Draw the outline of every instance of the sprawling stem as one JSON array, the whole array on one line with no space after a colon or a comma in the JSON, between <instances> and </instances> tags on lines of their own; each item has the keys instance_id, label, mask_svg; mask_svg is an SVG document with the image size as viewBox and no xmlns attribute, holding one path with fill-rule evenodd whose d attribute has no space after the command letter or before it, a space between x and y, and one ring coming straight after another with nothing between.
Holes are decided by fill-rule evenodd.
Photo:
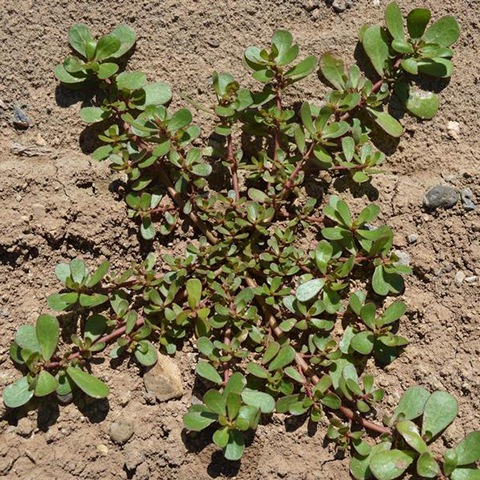
<instances>
[{"instance_id":1,"label":"sprawling stem","mask_svg":"<svg viewBox=\"0 0 480 480\"><path fill-rule=\"evenodd\" d=\"M238 178L238 163L234 156L233 139L232 133L227 138L227 161L230 163L231 167L232 182L235 194L236 199L239 200L240 198L240 194Z\"/></svg>"}]
</instances>

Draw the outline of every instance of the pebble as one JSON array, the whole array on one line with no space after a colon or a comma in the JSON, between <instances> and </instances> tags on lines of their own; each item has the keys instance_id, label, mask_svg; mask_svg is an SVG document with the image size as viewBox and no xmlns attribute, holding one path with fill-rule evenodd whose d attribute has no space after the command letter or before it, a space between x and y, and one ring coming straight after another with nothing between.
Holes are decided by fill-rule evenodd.
<instances>
[{"instance_id":1,"label":"pebble","mask_svg":"<svg viewBox=\"0 0 480 480\"><path fill-rule=\"evenodd\" d=\"M459 272L458 270L455 276L455 283L457 286L461 286L466 278L466 276L464 272L460 270Z\"/></svg>"},{"instance_id":2,"label":"pebble","mask_svg":"<svg viewBox=\"0 0 480 480\"><path fill-rule=\"evenodd\" d=\"M208 39L207 42L208 45L213 48L217 48L221 45L220 44L216 39L211 37L211 38Z\"/></svg>"},{"instance_id":3,"label":"pebble","mask_svg":"<svg viewBox=\"0 0 480 480\"><path fill-rule=\"evenodd\" d=\"M309 12L313 11L314 9L318 8L318 1L316 0L305 0L303 4L306 11Z\"/></svg>"},{"instance_id":4,"label":"pebble","mask_svg":"<svg viewBox=\"0 0 480 480\"><path fill-rule=\"evenodd\" d=\"M418 239L418 236L415 234L410 234L412 235L408 235L407 240L409 244L413 244L417 243Z\"/></svg>"},{"instance_id":5,"label":"pebble","mask_svg":"<svg viewBox=\"0 0 480 480\"><path fill-rule=\"evenodd\" d=\"M145 454L141 450L141 445L137 442L133 442L125 447L125 466L128 471L136 470L137 467L146 460Z\"/></svg>"},{"instance_id":6,"label":"pebble","mask_svg":"<svg viewBox=\"0 0 480 480\"><path fill-rule=\"evenodd\" d=\"M123 444L127 442L132 436L134 432L133 421L127 418L120 417L111 424L109 431L110 437L112 441L119 444Z\"/></svg>"},{"instance_id":7,"label":"pebble","mask_svg":"<svg viewBox=\"0 0 480 480\"><path fill-rule=\"evenodd\" d=\"M182 376L177 364L168 356L158 353L158 363L144 375L144 383L146 390L149 395L154 397L161 402L176 398L180 398L184 393Z\"/></svg>"},{"instance_id":8,"label":"pebble","mask_svg":"<svg viewBox=\"0 0 480 480\"><path fill-rule=\"evenodd\" d=\"M333 1L332 6L335 12L339 13L343 12L347 9L348 5L346 0L334 0L334 3Z\"/></svg>"},{"instance_id":9,"label":"pebble","mask_svg":"<svg viewBox=\"0 0 480 480\"><path fill-rule=\"evenodd\" d=\"M428 190L423 199L423 203L424 207L434 210L438 208L446 208L444 209L452 208L458 201L458 195L457 191L453 188L448 186L438 185Z\"/></svg>"},{"instance_id":10,"label":"pebble","mask_svg":"<svg viewBox=\"0 0 480 480\"><path fill-rule=\"evenodd\" d=\"M465 210L470 211L474 210L477 206L474 202L474 197L475 199L473 192L470 188L466 188L461 191L461 197L463 206Z\"/></svg>"},{"instance_id":11,"label":"pebble","mask_svg":"<svg viewBox=\"0 0 480 480\"><path fill-rule=\"evenodd\" d=\"M15 127L28 128L32 126L33 126L33 123L30 119L23 111L20 107L19 105L15 105L14 108L14 112L13 123Z\"/></svg>"},{"instance_id":12,"label":"pebble","mask_svg":"<svg viewBox=\"0 0 480 480\"><path fill-rule=\"evenodd\" d=\"M9 315L9 310L6 306L5 308L3 308L2 312L2 316L4 317L8 317Z\"/></svg>"},{"instance_id":13,"label":"pebble","mask_svg":"<svg viewBox=\"0 0 480 480\"><path fill-rule=\"evenodd\" d=\"M19 420L16 431L21 436L27 438L28 436L29 438L32 433L34 429L33 425L31 420L26 417L24 417Z\"/></svg>"},{"instance_id":14,"label":"pebble","mask_svg":"<svg viewBox=\"0 0 480 480\"><path fill-rule=\"evenodd\" d=\"M477 276L469 276L465 278L465 282L469 284L471 284L475 282L478 278Z\"/></svg>"},{"instance_id":15,"label":"pebble","mask_svg":"<svg viewBox=\"0 0 480 480\"><path fill-rule=\"evenodd\" d=\"M97 444L97 450L103 455L107 455L109 450L107 446L103 444L99 444L98 446Z\"/></svg>"},{"instance_id":16,"label":"pebble","mask_svg":"<svg viewBox=\"0 0 480 480\"><path fill-rule=\"evenodd\" d=\"M394 253L398 258L399 259L396 263L399 265L409 266L411 261L410 257L407 253L400 250L395 250Z\"/></svg>"},{"instance_id":17,"label":"pebble","mask_svg":"<svg viewBox=\"0 0 480 480\"><path fill-rule=\"evenodd\" d=\"M460 135L460 123L455 121L449 121L447 125L447 127L450 137L454 138L454 139L458 140Z\"/></svg>"}]
</instances>

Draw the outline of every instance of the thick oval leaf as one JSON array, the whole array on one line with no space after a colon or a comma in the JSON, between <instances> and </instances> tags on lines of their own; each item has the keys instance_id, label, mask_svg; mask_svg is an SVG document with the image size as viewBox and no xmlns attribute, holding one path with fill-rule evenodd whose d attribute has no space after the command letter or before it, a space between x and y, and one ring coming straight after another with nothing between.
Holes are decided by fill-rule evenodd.
<instances>
[{"instance_id":1,"label":"thick oval leaf","mask_svg":"<svg viewBox=\"0 0 480 480\"><path fill-rule=\"evenodd\" d=\"M147 367L155 365L158 359L158 354L154 346L148 341L143 340L138 343L141 345L147 350L143 353L140 348L137 348L134 353L135 357L139 363Z\"/></svg>"},{"instance_id":2,"label":"thick oval leaf","mask_svg":"<svg viewBox=\"0 0 480 480\"><path fill-rule=\"evenodd\" d=\"M192 121L192 116L191 112L187 109L181 109L174 114L168 123L168 130L172 132L183 128L189 125Z\"/></svg>"},{"instance_id":3,"label":"thick oval leaf","mask_svg":"<svg viewBox=\"0 0 480 480\"><path fill-rule=\"evenodd\" d=\"M212 438L214 442L217 446L221 448L225 448L228 443L229 439L229 431L228 427L224 427L215 431Z\"/></svg>"},{"instance_id":4,"label":"thick oval leaf","mask_svg":"<svg viewBox=\"0 0 480 480\"><path fill-rule=\"evenodd\" d=\"M261 191L257 189L253 188L249 188L248 191L248 196L250 199L259 203L266 203L269 199L268 195Z\"/></svg>"},{"instance_id":5,"label":"thick oval leaf","mask_svg":"<svg viewBox=\"0 0 480 480\"><path fill-rule=\"evenodd\" d=\"M392 418L395 420L400 417L405 420L413 420L421 416L424 411L425 405L430 395L428 391L422 387L418 386L413 386L406 390L401 398Z\"/></svg>"},{"instance_id":6,"label":"thick oval leaf","mask_svg":"<svg viewBox=\"0 0 480 480\"><path fill-rule=\"evenodd\" d=\"M425 31L424 38L425 42L437 44L443 47L448 47L457 41L460 35L460 28L454 17L450 16L444 16L438 20Z\"/></svg>"},{"instance_id":7,"label":"thick oval leaf","mask_svg":"<svg viewBox=\"0 0 480 480\"><path fill-rule=\"evenodd\" d=\"M59 324L56 318L49 315L43 314L38 317L36 325L36 334L43 358L47 361L49 361L53 355L56 349L59 337Z\"/></svg>"},{"instance_id":8,"label":"thick oval leaf","mask_svg":"<svg viewBox=\"0 0 480 480\"><path fill-rule=\"evenodd\" d=\"M17 408L25 404L32 398L34 394L33 389L30 389L28 384L27 377L22 377L12 384L6 387L3 392L3 400L6 406L10 408Z\"/></svg>"},{"instance_id":9,"label":"thick oval leaf","mask_svg":"<svg viewBox=\"0 0 480 480\"><path fill-rule=\"evenodd\" d=\"M87 283L87 287L91 288L98 284L106 274L108 272L110 264L108 261L104 261L98 268L95 272L89 279Z\"/></svg>"},{"instance_id":10,"label":"thick oval leaf","mask_svg":"<svg viewBox=\"0 0 480 480\"><path fill-rule=\"evenodd\" d=\"M395 90L406 107L409 111L420 118L427 119L433 118L437 113L439 106L439 101L438 96L434 93L416 89L410 88L405 84L397 84Z\"/></svg>"},{"instance_id":11,"label":"thick oval leaf","mask_svg":"<svg viewBox=\"0 0 480 480\"><path fill-rule=\"evenodd\" d=\"M116 73L119 69L119 65L112 63L104 63L99 66L99 71L98 69L97 75L99 79L105 79L110 77Z\"/></svg>"},{"instance_id":12,"label":"thick oval leaf","mask_svg":"<svg viewBox=\"0 0 480 480\"><path fill-rule=\"evenodd\" d=\"M383 76L385 69L385 64L389 57L389 41L388 36L383 28L377 26L373 26L366 29L363 35L362 44L366 53L375 69L380 76Z\"/></svg>"},{"instance_id":13,"label":"thick oval leaf","mask_svg":"<svg viewBox=\"0 0 480 480\"><path fill-rule=\"evenodd\" d=\"M91 41L92 37L88 27L85 25L80 23L75 25L70 29L68 34L69 42L73 49L85 57L86 57L86 46L87 42Z\"/></svg>"},{"instance_id":14,"label":"thick oval leaf","mask_svg":"<svg viewBox=\"0 0 480 480\"><path fill-rule=\"evenodd\" d=\"M40 352L40 346L37 337L36 328L32 325L21 325L18 329L15 335L15 342L19 347L23 349L27 349L33 352Z\"/></svg>"},{"instance_id":15,"label":"thick oval leaf","mask_svg":"<svg viewBox=\"0 0 480 480\"><path fill-rule=\"evenodd\" d=\"M94 376L87 373L76 367L68 366L66 372L67 374L74 383L85 393L91 397L99 399L107 397L109 393L109 389L107 385L99 379Z\"/></svg>"},{"instance_id":16,"label":"thick oval leaf","mask_svg":"<svg viewBox=\"0 0 480 480\"><path fill-rule=\"evenodd\" d=\"M145 73L138 71L133 72L123 72L117 76L116 81L117 87L121 90L129 90L131 91L140 89L144 87L146 83L146 77Z\"/></svg>"},{"instance_id":17,"label":"thick oval leaf","mask_svg":"<svg viewBox=\"0 0 480 480\"><path fill-rule=\"evenodd\" d=\"M99 39L95 53L95 60L103 60L109 57L119 50L121 43L119 39L114 35L105 35Z\"/></svg>"},{"instance_id":18,"label":"thick oval leaf","mask_svg":"<svg viewBox=\"0 0 480 480\"><path fill-rule=\"evenodd\" d=\"M417 472L421 477L428 478L437 478L441 473L440 468L438 464L430 452L424 452L419 458L417 462L416 469L417 467Z\"/></svg>"},{"instance_id":19,"label":"thick oval leaf","mask_svg":"<svg viewBox=\"0 0 480 480\"><path fill-rule=\"evenodd\" d=\"M420 435L418 428L412 421L408 420L404 420L397 424L397 430L409 445L415 450L419 453L422 454L428 451L427 445Z\"/></svg>"},{"instance_id":20,"label":"thick oval leaf","mask_svg":"<svg viewBox=\"0 0 480 480\"><path fill-rule=\"evenodd\" d=\"M413 455L409 455L405 452L400 450L392 450L390 451L377 453L371 457L370 468L375 476L379 480L393 480L401 476L406 471L413 461Z\"/></svg>"},{"instance_id":21,"label":"thick oval leaf","mask_svg":"<svg viewBox=\"0 0 480 480\"><path fill-rule=\"evenodd\" d=\"M320 64L320 68L322 73L327 80L338 90L345 90L345 79L346 75L345 66L343 60L334 56L330 53L326 53L321 57Z\"/></svg>"},{"instance_id":22,"label":"thick oval leaf","mask_svg":"<svg viewBox=\"0 0 480 480\"><path fill-rule=\"evenodd\" d=\"M119 58L132 48L135 43L136 39L136 34L133 29L126 25L119 25L113 30L111 34L115 36L119 39L121 43L120 48L111 56L114 58Z\"/></svg>"},{"instance_id":23,"label":"thick oval leaf","mask_svg":"<svg viewBox=\"0 0 480 480\"><path fill-rule=\"evenodd\" d=\"M325 284L325 279L313 279L299 286L296 290L296 299L302 302L307 302L311 300L317 296L323 288Z\"/></svg>"},{"instance_id":24,"label":"thick oval leaf","mask_svg":"<svg viewBox=\"0 0 480 480\"><path fill-rule=\"evenodd\" d=\"M273 397L266 393L254 390L249 389L245 389L241 395L243 400L245 404L255 407L261 410L262 413L270 413L274 411L275 405L275 401Z\"/></svg>"},{"instance_id":25,"label":"thick oval leaf","mask_svg":"<svg viewBox=\"0 0 480 480\"><path fill-rule=\"evenodd\" d=\"M67 72L63 65L57 65L54 71L56 77L59 81L68 85L71 84L76 84L84 82L87 76L84 72L78 72L74 74Z\"/></svg>"},{"instance_id":26,"label":"thick oval leaf","mask_svg":"<svg viewBox=\"0 0 480 480\"><path fill-rule=\"evenodd\" d=\"M172 96L171 89L169 85L163 82L154 82L156 83L151 83L145 86L143 89L145 93L145 99L144 106L151 105L163 105L171 100Z\"/></svg>"},{"instance_id":27,"label":"thick oval leaf","mask_svg":"<svg viewBox=\"0 0 480 480\"><path fill-rule=\"evenodd\" d=\"M46 370L42 370L38 376L35 387L34 393L36 397L41 397L46 396L52 393L56 390L58 386L58 382L56 378Z\"/></svg>"},{"instance_id":28,"label":"thick oval leaf","mask_svg":"<svg viewBox=\"0 0 480 480\"><path fill-rule=\"evenodd\" d=\"M447 78L452 76L453 70L453 63L451 60L444 58L425 58L418 62L418 71L427 75L442 78Z\"/></svg>"},{"instance_id":29,"label":"thick oval leaf","mask_svg":"<svg viewBox=\"0 0 480 480\"><path fill-rule=\"evenodd\" d=\"M226 403L224 398L221 393L216 390L210 390L204 395L203 400L207 407L212 411L217 414L226 416Z\"/></svg>"},{"instance_id":30,"label":"thick oval leaf","mask_svg":"<svg viewBox=\"0 0 480 480\"><path fill-rule=\"evenodd\" d=\"M108 301L108 297L107 295L99 294L90 295L84 294L80 294L79 299L80 301L80 305L84 307L92 307L100 305Z\"/></svg>"},{"instance_id":31,"label":"thick oval leaf","mask_svg":"<svg viewBox=\"0 0 480 480\"><path fill-rule=\"evenodd\" d=\"M217 372L213 366L208 363L203 361L199 361L196 368L196 373L202 377L216 384L221 385L222 383L222 379L218 372Z\"/></svg>"},{"instance_id":32,"label":"thick oval leaf","mask_svg":"<svg viewBox=\"0 0 480 480\"><path fill-rule=\"evenodd\" d=\"M80 110L80 115L81 119L87 123L95 123L101 121L109 115L104 115L105 113L101 108L97 107L85 107Z\"/></svg>"},{"instance_id":33,"label":"thick oval leaf","mask_svg":"<svg viewBox=\"0 0 480 480\"><path fill-rule=\"evenodd\" d=\"M471 467L473 468L458 468L454 470L451 476L451 480L480 480L480 472L477 468Z\"/></svg>"},{"instance_id":34,"label":"thick oval leaf","mask_svg":"<svg viewBox=\"0 0 480 480\"><path fill-rule=\"evenodd\" d=\"M202 284L200 280L196 279L189 279L186 283L186 287L188 298L188 302L189 306L192 310L197 308L199 304L201 299L202 289Z\"/></svg>"},{"instance_id":35,"label":"thick oval leaf","mask_svg":"<svg viewBox=\"0 0 480 480\"><path fill-rule=\"evenodd\" d=\"M231 461L237 461L242 457L244 449L244 437L242 432L236 429L232 429L234 430L230 430L228 443L224 450L224 454L225 458Z\"/></svg>"},{"instance_id":36,"label":"thick oval leaf","mask_svg":"<svg viewBox=\"0 0 480 480\"><path fill-rule=\"evenodd\" d=\"M394 39L403 40L405 37L403 22L403 17L400 8L396 2L392 2L387 5L385 12L385 19L387 27L390 33Z\"/></svg>"},{"instance_id":37,"label":"thick oval leaf","mask_svg":"<svg viewBox=\"0 0 480 480\"><path fill-rule=\"evenodd\" d=\"M87 274L87 270L85 264L83 260L79 258L76 258L71 261L70 265L71 275L74 282L78 283L82 283L82 282Z\"/></svg>"},{"instance_id":38,"label":"thick oval leaf","mask_svg":"<svg viewBox=\"0 0 480 480\"><path fill-rule=\"evenodd\" d=\"M295 351L291 345L285 345L280 349L278 353L270 364L269 367L269 371L272 371L280 369L290 364L295 358Z\"/></svg>"},{"instance_id":39,"label":"thick oval leaf","mask_svg":"<svg viewBox=\"0 0 480 480\"><path fill-rule=\"evenodd\" d=\"M195 431L200 431L206 428L218 419L218 415L214 413L209 411L207 407L203 405L193 405L189 410L187 414L184 415L183 419L185 427L190 430Z\"/></svg>"},{"instance_id":40,"label":"thick oval leaf","mask_svg":"<svg viewBox=\"0 0 480 480\"><path fill-rule=\"evenodd\" d=\"M370 114L374 120L385 132L394 137L399 138L403 133L403 128L401 124L396 119L386 112L377 110L371 108L367 108L367 110Z\"/></svg>"},{"instance_id":41,"label":"thick oval leaf","mask_svg":"<svg viewBox=\"0 0 480 480\"><path fill-rule=\"evenodd\" d=\"M456 417L458 413L458 405L457 401L453 396L446 392L438 391L432 394L428 399L426 403L423 417L422 436L429 434L429 438L432 439L447 427Z\"/></svg>"},{"instance_id":42,"label":"thick oval leaf","mask_svg":"<svg viewBox=\"0 0 480 480\"><path fill-rule=\"evenodd\" d=\"M480 432L471 432L459 443L455 449L457 456L458 466L467 465L474 462L478 461L480 458Z\"/></svg>"},{"instance_id":43,"label":"thick oval leaf","mask_svg":"<svg viewBox=\"0 0 480 480\"><path fill-rule=\"evenodd\" d=\"M362 456L355 454L352 458L350 464L350 471L356 480L367 480L373 478L373 474L369 468L371 457L379 453L384 452L390 450L391 446L391 442L382 442L373 446L369 455L367 456Z\"/></svg>"},{"instance_id":44,"label":"thick oval leaf","mask_svg":"<svg viewBox=\"0 0 480 480\"><path fill-rule=\"evenodd\" d=\"M421 38L430 20L431 16L431 12L427 9L418 8L413 10L408 14L407 19L407 23L408 31L410 35L413 39Z\"/></svg>"},{"instance_id":45,"label":"thick oval leaf","mask_svg":"<svg viewBox=\"0 0 480 480\"><path fill-rule=\"evenodd\" d=\"M318 64L318 59L314 56L309 56L287 72L285 75L285 77L289 78L295 82L300 80L307 76L315 70Z\"/></svg>"},{"instance_id":46,"label":"thick oval leaf","mask_svg":"<svg viewBox=\"0 0 480 480\"><path fill-rule=\"evenodd\" d=\"M364 355L368 355L372 352L374 344L374 340L375 338L373 333L369 331L363 331L354 336L351 341L351 347L356 351Z\"/></svg>"}]
</instances>

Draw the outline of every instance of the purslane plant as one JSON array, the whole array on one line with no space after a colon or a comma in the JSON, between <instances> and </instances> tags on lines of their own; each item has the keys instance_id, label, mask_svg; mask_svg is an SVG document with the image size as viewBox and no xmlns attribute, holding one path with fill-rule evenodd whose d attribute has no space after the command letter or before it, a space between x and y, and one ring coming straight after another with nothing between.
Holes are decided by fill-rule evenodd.
<instances>
[{"instance_id":1,"label":"purslane plant","mask_svg":"<svg viewBox=\"0 0 480 480\"><path fill-rule=\"evenodd\" d=\"M108 348L111 358L133 357L146 368L157 362L157 349L171 355L187 341L194 341L200 356L196 369L205 389L202 405L192 405L184 419L186 429L198 431L214 425L213 439L230 461L242 458L245 432L266 421L272 412L307 416L314 422L328 418L327 436L342 449L352 450L351 473L357 479L393 480L409 470L425 478L472 480L480 478L474 464L480 457L480 432L473 432L441 458L432 453L430 445L454 419L458 409L456 400L447 392L430 393L418 386L406 391L392 417L381 424L374 421L376 406L385 393L374 386L374 375L365 373L367 361L372 356L379 366L392 363L409 341L398 334L398 321L406 312L405 303L390 298L404 291L402 275L411 272L392 251L393 235L390 227L378 224L379 207L370 203L355 217L342 199L332 194L324 205L304 194L305 179L343 175L358 185L369 181L385 158L370 140L376 125L395 138L403 133L402 125L386 110L395 94L410 112L421 118L432 118L438 110L438 96L415 87L416 75L449 77L453 70L451 46L461 34L457 22L447 15L429 26L430 11L415 9L407 15L407 36L400 7L393 1L386 9L386 27L363 27L359 38L377 76L370 81L355 64L349 68L330 52L320 58L320 74L334 89L319 106L306 102L296 110L284 101L290 89L317 69L317 59L311 56L298 61L299 50L288 31L275 31L270 48L248 47L243 60L261 86L258 90L245 89L228 73L213 73L215 104L207 107L183 96L195 108L214 117L217 123L209 145L204 145L189 109L168 110L173 92L164 82L147 83L145 73L125 71L124 57L137 39L132 29L123 25L96 41L84 24L72 27L69 38L73 53L54 72L63 85L93 90L92 105L79 111L86 123L102 122L104 132L92 157L127 175L129 189L126 198L128 216L138 221L143 239L175 234L179 220L187 219L202 235L188 246L183 257L164 256L160 274L153 254L119 275L111 274L107 261L91 272L80 258L57 266L56 273L63 286L60 292L49 297L48 306L62 316L40 315L36 324L19 327L10 354L27 374L3 391L5 405L18 408L34 397L83 393L101 399L110 393L106 384L92 374L90 359ZM70 328L77 322L71 345L60 343L60 325ZM213 167L229 176L228 184L213 189ZM306 251L297 241L308 233L314 240ZM242 135L251 137L250 146L240 144Z\"/></svg>"}]
</instances>

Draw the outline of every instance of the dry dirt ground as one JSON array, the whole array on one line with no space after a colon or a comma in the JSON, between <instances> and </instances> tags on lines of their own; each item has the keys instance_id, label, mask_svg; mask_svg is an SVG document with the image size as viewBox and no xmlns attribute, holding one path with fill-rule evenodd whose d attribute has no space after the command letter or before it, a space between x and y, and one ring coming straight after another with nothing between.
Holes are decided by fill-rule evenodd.
<instances>
[{"instance_id":1,"label":"dry dirt ground","mask_svg":"<svg viewBox=\"0 0 480 480\"><path fill-rule=\"evenodd\" d=\"M57 289L54 264L80 255L94 266L109 258L115 268L123 268L143 253L135 225L125 219L125 207L106 167L90 162L78 112L84 97L58 89L52 70L68 53L66 37L69 27L76 22L87 23L95 33L105 33L120 22L130 24L140 36L130 67L145 70L151 80L163 80L203 102L211 98L208 83L212 70L229 71L247 82L241 54L248 45L268 42L275 28L289 28L305 53L318 55L330 49L350 61L354 55L359 28L366 23L381 23L386 0L353 0L351 8L340 14L320 0L316 9L308 12L302 0L135 0L130 1L0 0L0 207L0 390L19 375L9 358L9 346L18 325L33 321L46 307L46 297ZM429 187L439 184L472 189L480 205L479 90L479 2L464 0L399 0L402 8L427 5L436 17L452 13L462 25L462 35L456 47L456 71L451 81L433 83L443 99L439 115L428 123L405 117L406 133L398 144L384 145L389 153L385 174L374 179L385 222L394 226L397 247L409 255L415 272L408 279L404 298L411 310L400 329L412 342L403 355L379 377L390 398L382 405L381 413L389 413L404 390L415 383L431 389L447 389L459 399L460 417L448 431L447 444L473 429L480 429L479 322L480 287L478 281L456 285L454 276L461 270L467 277L480 275L480 208L467 212L460 206L431 214L422 210L422 196ZM349 479L348 464L324 440L324 427L313 431L306 423L296 424L275 416L271 425L260 426L240 464L225 461L206 437L188 438L182 431L182 416L190 403L196 356L187 350L176 357L187 387L183 399L160 404L149 404L138 367L124 364L117 369L97 367L113 391L108 401L58 406L53 400L35 409L7 412L0 408L0 478L13 479L205 479L213 478L315 480ZM120 416L135 420L135 435L121 448L109 440L109 425ZM324 85L314 78L299 84L299 96L317 101L325 91ZM13 103L21 105L35 125L20 131L11 125ZM160 252L181 251L187 239L184 235L180 241L156 246ZM450 121L460 122L458 133L447 129ZM359 206L366 204L365 196L351 200ZM406 242L411 233L419 237L415 244Z\"/></svg>"}]
</instances>

